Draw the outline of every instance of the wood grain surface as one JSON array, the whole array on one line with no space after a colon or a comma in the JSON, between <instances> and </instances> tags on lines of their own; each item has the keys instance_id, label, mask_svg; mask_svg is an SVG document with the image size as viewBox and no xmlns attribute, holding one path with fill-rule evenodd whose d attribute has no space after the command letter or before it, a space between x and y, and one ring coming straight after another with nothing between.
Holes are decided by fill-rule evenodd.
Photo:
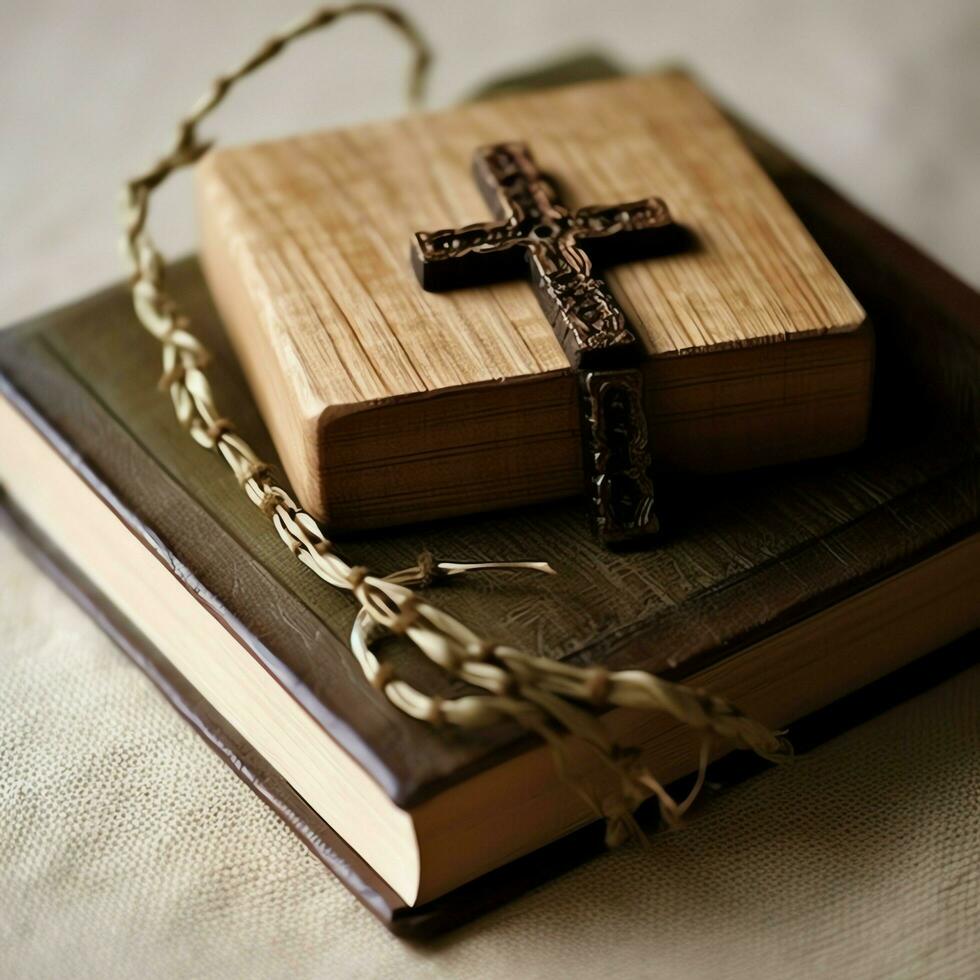
<instances>
[{"instance_id":1,"label":"wood grain surface","mask_svg":"<svg viewBox=\"0 0 980 980\"><path fill-rule=\"evenodd\" d=\"M410 242L419 229L458 226L487 217L484 203L469 173L473 149L484 144L526 138L570 207L661 196L696 243L689 251L609 269L605 277L663 382L686 370L677 354L712 354L854 331L865 319L862 309L725 119L691 80L677 73L577 85L474 104L444 112L211 153L199 166L198 188L203 260L215 297L288 473L305 505L337 526L362 526L526 502L567 495L582 486L576 414L564 415L557 427L545 406L575 398L567 360L527 284L515 282L436 295L420 290L408 260ZM386 506L387 484L372 497L354 474L364 514L350 502L350 474L323 477L336 443L357 471L383 464L371 444L389 423L377 415L380 406L473 390L474 405L453 436L441 431L427 415L402 442L437 464L418 474L403 467L397 492L414 497ZM717 465L716 440L697 438L727 414L738 416L720 434L732 447L722 458L738 466L786 459L777 446L767 457L753 435L754 408L725 401L726 358L722 357L702 379L703 394L688 405L687 428L654 445L670 463L674 443L686 445L680 464ZM797 457L853 446L863 430L871 349L865 344L849 390L835 389L836 411L810 405L828 390L805 382L788 396L800 400L783 443L795 443ZM513 463L499 462L509 449L496 419L508 413L496 400L504 382L544 382L558 377L557 388L523 391L522 431L540 444ZM751 381L765 366L736 358L732 363ZM438 464L453 467L454 481L438 482ZM776 410L763 397L757 411L770 417ZM371 419L351 421L350 414L371 408ZM482 449L494 465L466 458ZM804 356L796 375L808 377Z\"/></svg>"}]
</instances>

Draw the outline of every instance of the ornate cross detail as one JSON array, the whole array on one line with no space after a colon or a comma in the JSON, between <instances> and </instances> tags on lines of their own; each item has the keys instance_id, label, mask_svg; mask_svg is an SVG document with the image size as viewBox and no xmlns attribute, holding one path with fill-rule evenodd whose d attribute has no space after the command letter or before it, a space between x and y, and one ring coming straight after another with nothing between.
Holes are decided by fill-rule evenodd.
<instances>
[{"instance_id":1,"label":"ornate cross detail","mask_svg":"<svg viewBox=\"0 0 980 980\"><path fill-rule=\"evenodd\" d=\"M414 268L424 289L439 291L523 276L528 265L538 299L573 367L610 366L610 356L622 363L639 353L636 340L604 281L591 276L592 258L601 264L641 257L668 244L665 231L676 228L663 201L655 197L620 205L587 207L571 212L560 203L555 188L537 168L527 147L519 142L479 148L474 157L474 175L485 200L498 220L429 233L417 232L412 252Z\"/></svg>"},{"instance_id":2,"label":"ornate cross detail","mask_svg":"<svg viewBox=\"0 0 980 980\"><path fill-rule=\"evenodd\" d=\"M592 264L629 260L678 248L682 238L663 201L655 196L626 204L584 207L572 212L561 204L555 187L538 169L526 145L506 142L475 151L474 176L496 220L453 229L415 233L412 251L413 266L423 288L434 291L460 288L530 274L538 300L572 366L579 370L585 413L583 427L594 524L604 544L621 544L657 531L640 371L634 369L643 352L606 283L592 275Z\"/></svg>"}]
</instances>

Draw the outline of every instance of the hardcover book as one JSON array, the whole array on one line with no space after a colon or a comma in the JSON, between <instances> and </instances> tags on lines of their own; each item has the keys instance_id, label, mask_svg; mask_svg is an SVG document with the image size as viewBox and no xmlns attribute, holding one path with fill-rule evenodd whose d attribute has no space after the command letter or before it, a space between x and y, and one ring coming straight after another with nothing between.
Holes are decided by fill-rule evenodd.
<instances>
[{"instance_id":1,"label":"hardcover book","mask_svg":"<svg viewBox=\"0 0 980 980\"><path fill-rule=\"evenodd\" d=\"M123 285L8 331L0 337L0 470L7 508L40 559L56 572L212 746L379 918L399 933L421 935L452 925L588 851L594 811L557 773L548 749L514 724L473 731L435 730L400 713L363 679L347 645L355 604L296 563L217 458L193 445L156 387L158 346L136 323ZM485 634L576 664L644 669L724 695L768 725L785 727L980 625L980 340L977 295L757 137L745 134L755 158L877 325L875 393L868 440L850 453L736 474L672 475L660 491L672 515L670 534L655 548L612 556L594 543L575 500L350 537L342 546L352 561L385 572L414 565L420 552L466 561L540 557L552 563L559 575L507 577L435 586L441 607ZM210 371L218 400L265 459L276 460L275 448L227 341L196 259L177 266L170 282L216 357ZM603 718L623 742L635 746L662 782L681 778L697 767L698 745L690 731L667 718L616 708ZM398 673L422 689L452 697L460 686L406 651L394 650ZM602 790L602 775L572 750L576 773Z\"/></svg>"}]
</instances>

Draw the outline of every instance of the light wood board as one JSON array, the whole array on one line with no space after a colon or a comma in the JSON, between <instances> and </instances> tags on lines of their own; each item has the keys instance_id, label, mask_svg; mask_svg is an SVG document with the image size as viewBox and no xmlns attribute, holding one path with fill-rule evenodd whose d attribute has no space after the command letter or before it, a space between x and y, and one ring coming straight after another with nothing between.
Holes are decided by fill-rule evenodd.
<instances>
[{"instance_id":1,"label":"light wood board","mask_svg":"<svg viewBox=\"0 0 980 980\"><path fill-rule=\"evenodd\" d=\"M216 299L293 483L306 503L322 514L323 427L359 409L458 389L567 373L568 363L526 281L437 294L422 291L407 260L412 233L484 220L490 217L470 173L472 151L481 144L516 139L527 141L540 165L557 179L568 206L627 201L655 194L666 199L675 218L694 233L696 250L616 267L604 273L648 354L657 359L723 351L856 330L865 318L859 305L719 111L688 77L672 73L586 84L470 105L452 110L211 153L200 165L198 183L203 259ZM506 502L521 502L523 489L515 484ZM705 386L704 406L714 402L710 377ZM859 415L867 407L859 392L852 400ZM847 440L862 425L849 418ZM575 446L574 421L565 440Z\"/></svg>"}]
</instances>

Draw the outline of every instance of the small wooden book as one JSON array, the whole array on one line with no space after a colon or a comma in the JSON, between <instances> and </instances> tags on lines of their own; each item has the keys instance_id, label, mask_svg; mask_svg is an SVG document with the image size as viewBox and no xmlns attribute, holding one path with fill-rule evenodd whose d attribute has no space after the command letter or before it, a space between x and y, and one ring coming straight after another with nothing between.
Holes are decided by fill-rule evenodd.
<instances>
[{"instance_id":1,"label":"small wooden book","mask_svg":"<svg viewBox=\"0 0 980 980\"><path fill-rule=\"evenodd\" d=\"M175 420L169 399L157 392L160 346L138 325L125 283L0 336L0 474L6 506L30 541L30 553L48 564L226 762L389 928L418 935L449 927L580 859L601 844L593 810L559 777L548 749L513 723L475 731L438 729L403 715L365 680L347 645L356 604L348 594L327 587L289 552L216 455L200 449ZM875 425L860 451L800 465L671 482L674 531L659 547L611 556L591 539L576 502L354 536L342 544L346 559L385 574L412 565L423 548L446 560L548 559L559 575L458 581L431 589L433 600L484 636L572 663L644 669L708 688L797 740L796 720L828 705L830 731L841 724L840 698L861 688L861 712L877 703L863 693L866 685L980 625L980 297L813 178L760 143L760 160L854 288L878 326ZM170 284L216 357L209 370L218 403L257 450L275 463L275 451L224 337L195 261L175 266ZM603 720L665 782L696 768L698 741L667 716L616 709ZM453 696L462 688L410 650L389 651L399 676L436 695ZM603 776L590 753L575 754L575 772L601 792ZM946 669L934 661L917 675L921 684Z\"/></svg>"},{"instance_id":2,"label":"small wooden book","mask_svg":"<svg viewBox=\"0 0 980 980\"><path fill-rule=\"evenodd\" d=\"M652 456L656 468L718 473L833 454L856 447L864 439L870 402L873 342L864 312L773 183L707 96L685 75L670 73L581 84L472 104L449 111L210 153L197 170L202 261L212 293L299 501L333 530L368 528L533 503L580 493L585 485L578 386L563 335L543 311L529 282L518 279L475 287L415 275L409 253L439 229L462 229L492 217L477 185L488 178L474 154L480 146L522 146L547 178L547 197L574 224L635 338ZM607 231L655 197L684 234L684 245L610 264ZM544 227L525 231L540 242L552 229ZM440 240L447 246L462 240L450 230Z\"/></svg>"}]
</instances>

